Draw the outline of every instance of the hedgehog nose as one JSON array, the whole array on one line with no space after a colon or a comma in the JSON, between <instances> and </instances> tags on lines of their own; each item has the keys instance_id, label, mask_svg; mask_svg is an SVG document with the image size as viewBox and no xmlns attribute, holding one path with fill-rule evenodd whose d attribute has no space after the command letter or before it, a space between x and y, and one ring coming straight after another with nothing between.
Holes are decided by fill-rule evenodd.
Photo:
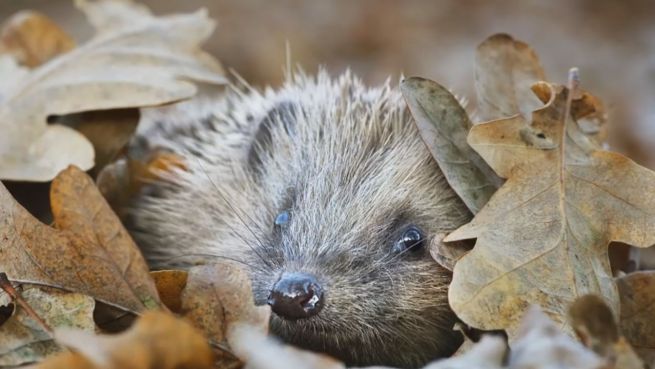
<instances>
[{"instance_id":1,"label":"hedgehog nose","mask_svg":"<svg viewBox=\"0 0 655 369\"><path fill-rule=\"evenodd\" d=\"M272 289L268 298L268 303L271 307L274 313L283 318L290 320L308 318L317 314L323 306L324 300L323 292L322 288L314 276L303 273L285 273L275 284Z\"/></svg>"}]
</instances>

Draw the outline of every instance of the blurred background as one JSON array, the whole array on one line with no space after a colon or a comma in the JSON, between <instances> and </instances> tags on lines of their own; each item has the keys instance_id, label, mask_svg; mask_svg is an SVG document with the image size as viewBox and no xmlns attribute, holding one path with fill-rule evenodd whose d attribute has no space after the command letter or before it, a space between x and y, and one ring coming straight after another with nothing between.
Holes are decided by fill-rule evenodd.
<instances>
[{"instance_id":1,"label":"blurred background","mask_svg":"<svg viewBox=\"0 0 655 369\"><path fill-rule=\"evenodd\" d=\"M349 67L370 84L382 83L389 75L394 82L401 74L427 77L448 86L457 93L473 99L473 59L476 45L492 33L505 32L528 43L536 50L551 81L564 82L568 69L574 65L580 67L583 87L603 99L610 113L612 127L611 144L615 150L623 151L641 164L655 168L655 1L639 0L617 1L600 0L510 1L408 0L404 1L382 0L204 0L143 0L158 15L176 12L189 12L204 7L219 24L205 48L219 58L225 66L235 70L254 85L277 85L281 82L286 61L285 43L290 42L292 62L313 73L321 64L335 75ZM0 0L0 22L18 10L30 8L45 13L80 42L92 37L92 29L70 0Z\"/></svg>"}]
</instances>

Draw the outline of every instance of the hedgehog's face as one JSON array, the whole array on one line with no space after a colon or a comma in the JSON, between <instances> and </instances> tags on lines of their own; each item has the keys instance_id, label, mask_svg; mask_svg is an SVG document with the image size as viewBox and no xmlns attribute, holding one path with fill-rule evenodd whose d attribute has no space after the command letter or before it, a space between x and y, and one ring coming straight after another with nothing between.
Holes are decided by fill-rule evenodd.
<instances>
[{"instance_id":1,"label":"hedgehog's face","mask_svg":"<svg viewBox=\"0 0 655 369\"><path fill-rule=\"evenodd\" d=\"M449 272L438 266L429 255L428 248L435 231L421 219L412 220L412 214L405 213L395 220L369 223L371 231L355 235L341 234L342 239L316 246L314 251L302 240L296 241L292 235L281 236L284 240L280 247L265 254L273 266L269 275L257 274L255 285L256 300L260 304L269 303L273 312L271 326L272 332L287 342L312 350L329 353L351 365L391 365L401 367L419 367L440 356L449 355L461 341L452 329L455 319L447 304L447 289L450 278ZM292 227L293 216L284 210L277 218L289 220L273 227Z\"/></svg>"},{"instance_id":2,"label":"hedgehog's face","mask_svg":"<svg viewBox=\"0 0 655 369\"><path fill-rule=\"evenodd\" d=\"M237 95L227 102L218 123L176 138L177 146L190 150L190 171L181 171L179 180L158 185L157 193L142 201L132 233L137 236L144 230L140 239L151 262L161 266L171 266L164 260L185 256L202 258L213 255L238 260L251 266L256 303L272 305L271 331L290 343L333 355L352 365L419 366L440 355L449 354L460 342L452 329L454 317L447 304L448 272L437 265L429 255L428 245L467 221L470 215L447 184L420 138L399 93L386 88L367 89L347 75L335 81L320 73L317 79L299 78L275 93ZM270 109L271 101L283 101Z\"/></svg>"},{"instance_id":3,"label":"hedgehog's face","mask_svg":"<svg viewBox=\"0 0 655 369\"><path fill-rule=\"evenodd\" d=\"M272 197L258 213L258 224L269 224L260 228L258 247L251 255L252 262L263 268L252 273L257 304L270 304L273 311L271 331L287 342L338 357L350 365L370 365L419 366L436 357L450 354L461 341L452 330L455 318L447 303L448 272L433 261L428 250L430 244L466 220L468 213L449 188L399 103L386 100L385 110L372 113L369 109L347 111L345 106L321 112L321 118L309 116L316 113L313 109L296 108L293 135L288 129L271 131L270 153L259 157L261 193Z\"/></svg>"}]
</instances>

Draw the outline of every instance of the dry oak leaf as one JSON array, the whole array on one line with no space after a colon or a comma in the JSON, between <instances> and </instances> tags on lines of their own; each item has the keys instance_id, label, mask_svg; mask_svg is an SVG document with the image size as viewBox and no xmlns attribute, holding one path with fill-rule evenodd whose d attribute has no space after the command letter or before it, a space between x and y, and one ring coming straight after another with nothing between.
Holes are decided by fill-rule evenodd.
<instances>
[{"instance_id":1,"label":"dry oak leaf","mask_svg":"<svg viewBox=\"0 0 655 369\"><path fill-rule=\"evenodd\" d=\"M569 309L569 316L571 324L581 342L605 359L612 367L623 369L645 369L644 364L627 341L625 337L621 336L612 312L602 299L595 295L586 295L581 297L572 304Z\"/></svg>"},{"instance_id":2,"label":"dry oak leaf","mask_svg":"<svg viewBox=\"0 0 655 369\"><path fill-rule=\"evenodd\" d=\"M232 262L219 262L219 263L196 266L189 269L184 288L180 296L181 306L180 313L196 327L202 330L209 339L213 347L217 348L217 368L231 368L242 367L242 361L249 358L240 355L238 349L244 346L258 350L260 348L250 341L240 341L236 332L239 326L256 331L263 335L267 335L270 316L270 306L255 306L249 276L246 270ZM181 274L174 278L181 280Z\"/></svg>"},{"instance_id":3,"label":"dry oak leaf","mask_svg":"<svg viewBox=\"0 0 655 369\"><path fill-rule=\"evenodd\" d=\"M0 31L0 54L6 53L11 55L21 64L31 68L38 66L58 55L67 52L75 47L75 43L71 37L56 24L46 16L34 11L26 10L17 13L10 17L5 23Z\"/></svg>"},{"instance_id":4,"label":"dry oak leaf","mask_svg":"<svg viewBox=\"0 0 655 369\"><path fill-rule=\"evenodd\" d=\"M92 171L93 178L105 167L114 161L119 154L123 151L126 145L134 135L139 121L139 109L135 108L128 108L126 109L117 109L86 112L70 114L53 119L52 123L61 124L74 129L85 136L91 143L94 147L95 159L95 165Z\"/></svg>"},{"instance_id":5,"label":"dry oak leaf","mask_svg":"<svg viewBox=\"0 0 655 369\"><path fill-rule=\"evenodd\" d=\"M247 324L235 324L232 330L231 341L231 346L239 357L246 363L245 368L250 369L345 369L345 365L337 360L327 355L299 349L293 346L283 344L269 337L259 329Z\"/></svg>"},{"instance_id":6,"label":"dry oak leaf","mask_svg":"<svg viewBox=\"0 0 655 369\"><path fill-rule=\"evenodd\" d=\"M154 181L163 179L169 173L178 170L187 170L187 164L185 164L184 158L177 154L165 151L159 151L158 150L148 152L145 158L122 157L102 169L98 175L96 180L98 188L117 215L122 219L126 216L126 212L134 198L145 186Z\"/></svg>"},{"instance_id":7,"label":"dry oak leaf","mask_svg":"<svg viewBox=\"0 0 655 369\"><path fill-rule=\"evenodd\" d=\"M36 321L19 305L15 304L13 313L8 320L0 325L0 367L9 366L14 366L41 360L48 355L61 351L60 346L54 342L49 332ZM52 328L67 327L90 331L94 330L93 312L95 304L93 298L81 294L62 291L52 288L29 285L23 285L21 296L47 325ZM0 292L0 306L7 305L12 301L8 295Z\"/></svg>"},{"instance_id":8,"label":"dry oak leaf","mask_svg":"<svg viewBox=\"0 0 655 369\"><path fill-rule=\"evenodd\" d=\"M157 271L153 271L150 273L155 283L158 293L163 304L167 306L173 313L180 313L182 309L182 305L181 294L187 284L188 278L188 272L183 270L161 270Z\"/></svg>"},{"instance_id":9,"label":"dry oak leaf","mask_svg":"<svg viewBox=\"0 0 655 369\"><path fill-rule=\"evenodd\" d=\"M80 1L76 2L98 29L96 36L79 47L38 67L17 81L12 75L18 69L8 63L0 63L0 80L12 79L11 88L0 88L0 154L0 179L49 181L70 163L87 170L95 164L93 147L85 137L71 128L56 124L47 125L46 117L85 111L150 106L186 99L194 95L198 89L191 81L197 81L222 84L226 81L219 63L200 50L198 45L208 38L214 27L214 22L209 19L205 11L164 17L154 17L144 8L125 1L100 0L92 2ZM119 22L111 27L106 26L116 19L117 14L123 15L130 22ZM109 5L115 11L104 13L98 10Z\"/></svg>"},{"instance_id":10,"label":"dry oak leaf","mask_svg":"<svg viewBox=\"0 0 655 369\"><path fill-rule=\"evenodd\" d=\"M628 274L617 279L617 283L621 300L621 305L620 328L626 338L644 362L654 368L655 364L655 271L642 271L634 273Z\"/></svg>"},{"instance_id":11,"label":"dry oak leaf","mask_svg":"<svg viewBox=\"0 0 655 369\"><path fill-rule=\"evenodd\" d=\"M31 215L14 200L4 186L0 185L0 268L14 281L52 286L84 294L111 305L134 312L140 312L147 308L157 308L160 304L154 283L150 277L146 262L131 238L89 177L79 169L71 166L56 177L52 183L50 196L55 228L43 224Z\"/></svg>"},{"instance_id":12,"label":"dry oak leaf","mask_svg":"<svg viewBox=\"0 0 655 369\"><path fill-rule=\"evenodd\" d=\"M231 337L232 327L237 323L255 327L264 333L268 333L268 325L270 317L270 306L255 306L251 287L250 278L246 270L232 262L222 262L218 263L196 266L189 269L186 285L181 295L182 314L192 322L196 327L201 328L214 344L227 340L231 344Z\"/></svg>"},{"instance_id":13,"label":"dry oak leaf","mask_svg":"<svg viewBox=\"0 0 655 369\"><path fill-rule=\"evenodd\" d=\"M502 337L490 335L485 335L476 343L471 346L469 350L457 356L441 360L429 364L423 369L501 369L504 360L507 353L507 347L505 341Z\"/></svg>"},{"instance_id":14,"label":"dry oak leaf","mask_svg":"<svg viewBox=\"0 0 655 369\"><path fill-rule=\"evenodd\" d=\"M466 142L466 137L472 125L466 112L453 95L444 87L433 81L417 77L411 77L404 80L401 85L401 90L424 142L437 162L448 182L473 214L477 213L487 202L502 182L483 160Z\"/></svg>"},{"instance_id":15,"label":"dry oak leaf","mask_svg":"<svg viewBox=\"0 0 655 369\"><path fill-rule=\"evenodd\" d=\"M538 307L533 305L527 312L523 318L518 333L518 337L512 345L507 365L511 369L547 369L551 368L592 369L610 369L605 360L559 329L558 324L549 319Z\"/></svg>"},{"instance_id":16,"label":"dry oak leaf","mask_svg":"<svg viewBox=\"0 0 655 369\"><path fill-rule=\"evenodd\" d=\"M249 276L245 270L234 263L227 262L191 267L188 272L177 270L167 270L151 272L163 301L171 310L184 316L197 328L203 331L217 351L217 369L242 367L243 363L230 352L226 350L227 344L232 348L246 350L246 354L239 350L242 359L249 359L251 349L261 353L261 349L249 340L240 340L239 333L234 333L240 329L245 329L258 339L267 335L270 309L267 305L258 307L254 304Z\"/></svg>"},{"instance_id":17,"label":"dry oak leaf","mask_svg":"<svg viewBox=\"0 0 655 369\"><path fill-rule=\"evenodd\" d=\"M475 87L477 95L478 107L476 114L482 121L486 121L508 117L518 114L528 117L532 111L540 107L542 103L530 92L531 84L546 79L537 54L525 43L514 39L508 34L495 34L486 39L477 47L475 59Z\"/></svg>"},{"instance_id":18,"label":"dry oak leaf","mask_svg":"<svg viewBox=\"0 0 655 369\"><path fill-rule=\"evenodd\" d=\"M537 55L529 45L506 34L495 34L488 38L477 47L475 61L475 88L477 96L478 104L475 116L482 121L487 121L509 117L519 114L526 118L531 116L532 112L542 106L541 101L531 91L533 83L546 80L545 74ZM600 145L605 142L607 135L607 114L600 100L587 93L581 92L573 99L580 100L585 100L575 105L587 108L588 112L578 112L577 120L581 131Z\"/></svg>"},{"instance_id":19,"label":"dry oak leaf","mask_svg":"<svg viewBox=\"0 0 655 369\"><path fill-rule=\"evenodd\" d=\"M74 330L59 330L55 331L55 337L58 342L74 351L60 354L49 359L37 365L27 367L33 369L59 369L63 368L76 369L176 369L182 368L205 369L212 368L213 357L210 349L201 333L184 320L163 312L150 311L143 314L129 330L118 335L98 336L87 332Z\"/></svg>"},{"instance_id":20,"label":"dry oak leaf","mask_svg":"<svg viewBox=\"0 0 655 369\"><path fill-rule=\"evenodd\" d=\"M566 322L566 308L581 295L592 294L603 296L616 316L620 308L618 292L611 274L607 249L610 241L617 241L640 247L652 245L655 239L655 173L638 165L620 154L598 150L597 145L579 130L575 121L569 119L565 136L563 132L567 90L543 83L534 87L544 98L549 90L549 100L544 107L533 112L531 124L518 116L478 125L471 130L468 142L506 182L472 221L447 236L446 241L478 238L474 249L456 263L449 291L450 305L461 319L469 325L485 330L507 329L511 337L521 316L530 304L538 304L557 322L570 332ZM571 112L584 112L584 100L573 100Z\"/></svg>"}]
</instances>

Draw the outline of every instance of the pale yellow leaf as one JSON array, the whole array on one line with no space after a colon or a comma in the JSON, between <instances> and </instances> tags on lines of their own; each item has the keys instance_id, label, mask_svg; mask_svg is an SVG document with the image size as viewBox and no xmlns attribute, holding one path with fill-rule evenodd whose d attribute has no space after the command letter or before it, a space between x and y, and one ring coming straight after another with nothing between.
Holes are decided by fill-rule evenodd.
<instances>
[{"instance_id":1,"label":"pale yellow leaf","mask_svg":"<svg viewBox=\"0 0 655 369\"><path fill-rule=\"evenodd\" d=\"M256 327L245 324L234 324L231 331L230 344L236 355L242 359L246 364L246 369L286 369L290 368L299 369L346 369L344 364L326 355L298 349L292 346L286 345L266 336L261 330Z\"/></svg>"},{"instance_id":2,"label":"pale yellow leaf","mask_svg":"<svg viewBox=\"0 0 655 369\"><path fill-rule=\"evenodd\" d=\"M468 324L481 329L507 329L512 334L526 308L532 304L541 305L546 313L566 330L571 331L566 321L567 307L581 295L596 294L604 298L618 317L619 303L617 288L613 280L608 259L608 245L611 240L645 248L655 242L655 173L616 153L598 150L596 143L579 130L575 121L570 121L564 134L563 121L567 90L551 88L548 104L533 113L531 124L518 116L474 126L467 140L500 176L508 179L473 220L446 237L446 241L478 238L475 247L458 261L453 272L453 280L449 290L449 301L456 314ZM585 110L574 101L573 114ZM559 144L565 134L565 145Z\"/></svg>"},{"instance_id":3,"label":"pale yellow leaf","mask_svg":"<svg viewBox=\"0 0 655 369\"><path fill-rule=\"evenodd\" d=\"M207 38L214 28L214 24L203 11L166 17L154 17L125 3L125 12L132 11L130 21L115 27L106 27L116 14L110 12L105 20L96 8L108 4L108 0L81 4L86 12L93 15L93 22L100 27L97 35L85 44L38 67L9 90L3 90L3 97L0 103L0 129L3 133L0 145L0 179L46 181L51 179L60 171L71 163L88 170L93 164L93 150L89 142L77 132L46 123L46 117L84 111L157 105L192 97L198 89L191 81L221 84L225 82L221 65L199 49L199 45ZM0 80L4 80L11 71L4 67L0 72Z\"/></svg>"},{"instance_id":4,"label":"pale yellow leaf","mask_svg":"<svg viewBox=\"0 0 655 369\"><path fill-rule=\"evenodd\" d=\"M527 117L541 105L539 101L530 91L531 85L538 81L544 80L545 76L537 55L526 43L514 39L506 34L497 34L488 38L477 47L476 58L475 84L478 102L477 115L482 121L486 121L508 117L520 114Z\"/></svg>"}]
</instances>

